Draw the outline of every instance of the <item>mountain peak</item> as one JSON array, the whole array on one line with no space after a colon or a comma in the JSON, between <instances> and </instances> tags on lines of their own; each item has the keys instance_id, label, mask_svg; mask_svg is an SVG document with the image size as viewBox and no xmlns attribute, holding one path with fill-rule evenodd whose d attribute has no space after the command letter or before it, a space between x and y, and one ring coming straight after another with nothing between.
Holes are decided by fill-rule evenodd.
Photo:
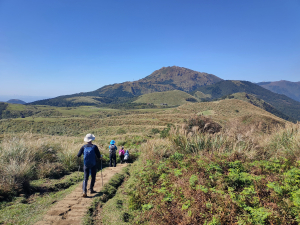
<instances>
[{"instance_id":1,"label":"mountain peak","mask_svg":"<svg viewBox=\"0 0 300 225\"><path fill-rule=\"evenodd\" d=\"M131 100L136 97L145 94L156 92L162 92L174 90L178 90L182 91L189 92L193 91L202 86L210 85L218 82L223 80L215 75L195 71L183 67L173 66L168 67L163 67L144 78L133 82L126 82L109 85L104 86L94 91L82 93L66 96L62 96L49 100L35 102L32 104L42 104L61 105L59 106L74 104L69 102L75 97L80 97L84 96L95 97L101 97L99 104L115 102L122 102Z\"/></svg>"},{"instance_id":2,"label":"mountain peak","mask_svg":"<svg viewBox=\"0 0 300 225\"><path fill-rule=\"evenodd\" d=\"M184 91L189 92L194 90L200 86L204 86L213 84L223 80L222 79L214 75L202 72L198 72L187 68L176 66L171 66L167 67L162 67L161 69L154 71L152 74L138 81L143 82L147 82L159 84L170 84L176 89Z\"/></svg>"}]
</instances>

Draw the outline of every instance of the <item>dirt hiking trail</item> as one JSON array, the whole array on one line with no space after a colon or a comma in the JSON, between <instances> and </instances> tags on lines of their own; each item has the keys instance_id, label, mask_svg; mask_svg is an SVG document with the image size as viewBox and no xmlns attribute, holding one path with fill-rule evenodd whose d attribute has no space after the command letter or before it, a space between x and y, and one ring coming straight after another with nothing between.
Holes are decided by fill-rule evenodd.
<instances>
[{"instance_id":1,"label":"dirt hiking trail","mask_svg":"<svg viewBox=\"0 0 300 225\"><path fill-rule=\"evenodd\" d=\"M88 208L91 204L95 196L101 191L102 185L101 175L101 171L99 171L96 176L96 181L94 186L94 190L98 193L93 194L87 193L88 197L83 199L82 194L82 181L78 186L73 192L68 195L63 199L53 205L44 216L41 221L34 224L37 225L79 225L82 219L86 213ZM121 172L122 168L126 167L126 164L117 164L117 167L107 167L103 172L103 185L107 183L115 174ZM89 184L88 182L87 188L89 188ZM89 180L90 183L90 177Z\"/></svg>"}]
</instances>

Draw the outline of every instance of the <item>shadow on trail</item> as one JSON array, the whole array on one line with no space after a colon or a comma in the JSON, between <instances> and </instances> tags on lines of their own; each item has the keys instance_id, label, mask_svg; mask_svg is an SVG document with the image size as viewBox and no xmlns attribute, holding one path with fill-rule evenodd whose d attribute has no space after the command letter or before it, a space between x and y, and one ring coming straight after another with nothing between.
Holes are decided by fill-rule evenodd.
<instances>
[{"instance_id":1,"label":"shadow on trail","mask_svg":"<svg viewBox=\"0 0 300 225\"><path fill-rule=\"evenodd\" d=\"M101 192L97 192L94 196L88 196L84 198L95 198L103 196L104 193L100 191Z\"/></svg>"}]
</instances>

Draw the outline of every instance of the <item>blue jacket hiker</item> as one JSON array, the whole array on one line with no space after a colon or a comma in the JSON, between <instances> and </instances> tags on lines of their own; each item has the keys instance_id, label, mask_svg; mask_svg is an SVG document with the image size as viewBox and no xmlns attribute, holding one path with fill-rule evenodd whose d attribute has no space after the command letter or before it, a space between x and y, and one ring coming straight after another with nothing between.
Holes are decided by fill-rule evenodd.
<instances>
[{"instance_id":1,"label":"blue jacket hiker","mask_svg":"<svg viewBox=\"0 0 300 225\"><path fill-rule=\"evenodd\" d=\"M129 152L127 149L126 152L124 155L124 159L125 163L129 163L128 162L130 158Z\"/></svg>"},{"instance_id":2,"label":"blue jacket hiker","mask_svg":"<svg viewBox=\"0 0 300 225\"><path fill-rule=\"evenodd\" d=\"M110 155L109 153L110 163L110 167L112 167L112 160L114 164L114 167L116 167L116 156L117 146L115 145L115 141L113 140L111 140L109 147L109 151Z\"/></svg>"},{"instance_id":3,"label":"blue jacket hiker","mask_svg":"<svg viewBox=\"0 0 300 225\"><path fill-rule=\"evenodd\" d=\"M84 141L88 143L87 144L83 146L82 146L77 155L79 158L83 153L84 157L84 169L83 167L84 173L84 179L82 188L83 190L83 197L87 197L87 184L89 176L89 174L91 174L90 193L91 194L96 193L93 189L95 182L97 169L96 164L96 157L101 158L100 152L97 146L92 144L92 141L95 140L95 136L92 134L87 134L84 139Z\"/></svg>"}]
</instances>

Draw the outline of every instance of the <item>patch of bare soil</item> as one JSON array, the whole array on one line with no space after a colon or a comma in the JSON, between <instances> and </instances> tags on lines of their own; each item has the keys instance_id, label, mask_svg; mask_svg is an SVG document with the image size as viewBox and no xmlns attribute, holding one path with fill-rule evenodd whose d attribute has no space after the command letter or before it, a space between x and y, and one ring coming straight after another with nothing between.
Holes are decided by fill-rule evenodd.
<instances>
[{"instance_id":1,"label":"patch of bare soil","mask_svg":"<svg viewBox=\"0 0 300 225\"><path fill-rule=\"evenodd\" d=\"M76 225L80 224L82 219L86 213L88 208L91 204L94 197L99 196L102 186L101 172L99 171L96 176L96 180L95 184L94 189L97 193L93 194L88 194L86 198L82 197L82 183L70 194L60 201L54 204L48 211L44 216L42 220L36 223L35 225ZM112 178L114 174L121 172L122 168L126 166L126 164L117 164L117 167L110 167L106 168L103 172L103 186ZM86 186L89 187L89 184Z\"/></svg>"}]
</instances>

